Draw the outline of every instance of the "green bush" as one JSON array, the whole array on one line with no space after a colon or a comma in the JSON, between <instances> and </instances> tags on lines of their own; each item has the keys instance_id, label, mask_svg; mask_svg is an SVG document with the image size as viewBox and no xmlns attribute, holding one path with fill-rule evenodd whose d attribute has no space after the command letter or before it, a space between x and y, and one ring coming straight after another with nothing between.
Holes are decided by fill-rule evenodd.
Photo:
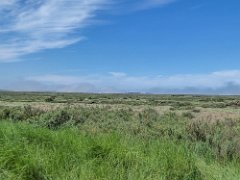
<instances>
[{"instance_id":1,"label":"green bush","mask_svg":"<svg viewBox=\"0 0 240 180\"><path fill-rule=\"evenodd\" d=\"M184 117L189 119L193 119L195 116L190 112L185 112L181 115Z\"/></svg>"},{"instance_id":2,"label":"green bush","mask_svg":"<svg viewBox=\"0 0 240 180\"><path fill-rule=\"evenodd\" d=\"M51 97L47 97L45 100L45 102L54 102L54 101L56 97L54 96L49 96Z\"/></svg>"}]
</instances>

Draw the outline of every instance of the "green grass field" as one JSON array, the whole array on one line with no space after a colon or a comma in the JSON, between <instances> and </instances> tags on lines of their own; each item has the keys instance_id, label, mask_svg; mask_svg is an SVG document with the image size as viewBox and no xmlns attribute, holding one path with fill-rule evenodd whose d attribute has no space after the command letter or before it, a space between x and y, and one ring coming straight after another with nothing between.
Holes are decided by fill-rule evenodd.
<instances>
[{"instance_id":1,"label":"green grass field","mask_svg":"<svg viewBox=\"0 0 240 180\"><path fill-rule=\"evenodd\" d=\"M17 93L1 92L0 97L0 179L37 179L110 179L167 179L191 180L198 179L233 179L240 180L240 111L238 107L240 98L236 96L181 96L159 95L114 95L46 93Z\"/></svg>"}]
</instances>

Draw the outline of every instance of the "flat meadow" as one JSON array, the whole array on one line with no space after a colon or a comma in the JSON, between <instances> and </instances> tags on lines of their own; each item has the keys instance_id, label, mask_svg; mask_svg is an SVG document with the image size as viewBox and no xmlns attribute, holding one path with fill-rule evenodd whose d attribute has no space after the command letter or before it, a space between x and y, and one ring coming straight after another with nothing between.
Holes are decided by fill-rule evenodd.
<instances>
[{"instance_id":1,"label":"flat meadow","mask_svg":"<svg viewBox=\"0 0 240 180\"><path fill-rule=\"evenodd\" d=\"M186 95L156 95L134 94L92 94L70 93L46 93L0 92L0 179L41 180L56 179L62 180L69 179L134 179L158 179L192 180L209 179L236 180L240 178L240 96L208 96Z\"/></svg>"}]
</instances>

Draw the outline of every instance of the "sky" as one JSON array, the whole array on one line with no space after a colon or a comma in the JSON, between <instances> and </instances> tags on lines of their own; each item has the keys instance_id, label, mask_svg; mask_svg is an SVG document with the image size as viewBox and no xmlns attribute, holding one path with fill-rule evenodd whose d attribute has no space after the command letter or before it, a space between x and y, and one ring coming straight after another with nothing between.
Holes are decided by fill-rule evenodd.
<instances>
[{"instance_id":1,"label":"sky","mask_svg":"<svg viewBox=\"0 0 240 180\"><path fill-rule=\"evenodd\" d=\"M240 94L240 1L236 0L229 1L223 0L98 0L0 0L0 90L27 91L89 92L102 93L124 93L128 92L185 94Z\"/></svg>"}]
</instances>

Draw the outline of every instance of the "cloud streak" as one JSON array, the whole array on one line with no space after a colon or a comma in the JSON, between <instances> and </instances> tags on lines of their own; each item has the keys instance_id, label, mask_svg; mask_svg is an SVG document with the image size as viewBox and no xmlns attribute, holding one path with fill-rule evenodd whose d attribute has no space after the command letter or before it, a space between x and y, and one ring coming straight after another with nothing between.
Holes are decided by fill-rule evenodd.
<instances>
[{"instance_id":1,"label":"cloud streak","mask_svg":"<svg viewBox=\"0 0 240 180\"><path fill-rule=\"evenodd\" d=\"M138 2L136 5L136 10L143 10L153 8L163 6L174 2L177 0L145 0Z\"/></svg>"},{"instance_id":2,"label":"cloud streak","mask_svg":"<svg viewBox=\"0 0 240 180\"><path fill-rule=\"evenodd\" d=\"M96 12L101 9L106 7L109 0L37 0L39 1L31 0L0 0L0 62L16 60L25 55L48 49L61 48L75 43L81 40L83 38L76 35L73 37L73 33L80 29L85 27L89 23L89 19L93 18Z\"/></svg>"},{"instance_id":3,"label":"cloud streak","mask_svg":"<svg viewBox=\"0 0 240 180\"><path fill-rule=\"evenodd\" d=\"M114 9L113 6L118 7L132 11L138 11L161 6L174 2L176 0L149 0L129 1L123 0L119 1L115 0L0 0L0 62L6 62L17 61L26 55L49 49L63 48L78 42L85 38L79 34L79 31L89 25L91 19L95 16L97 11L100 10L105 9L110 6Z\"/></svg>"},{"instance_id":4,"label":"cloud streak","mask_svg":"<svg viewBox=\"0 0 240 180\"><path fill-rule=\"evenodd\" d=\"M179 0L117 0L119 1L114 1L115 7L113 7L112 12L114 14L122 15L123 14L133 13L134 12L147 10L149 9L162 7L164 6L175 2Z\"/></svg>"}]
</instances>

